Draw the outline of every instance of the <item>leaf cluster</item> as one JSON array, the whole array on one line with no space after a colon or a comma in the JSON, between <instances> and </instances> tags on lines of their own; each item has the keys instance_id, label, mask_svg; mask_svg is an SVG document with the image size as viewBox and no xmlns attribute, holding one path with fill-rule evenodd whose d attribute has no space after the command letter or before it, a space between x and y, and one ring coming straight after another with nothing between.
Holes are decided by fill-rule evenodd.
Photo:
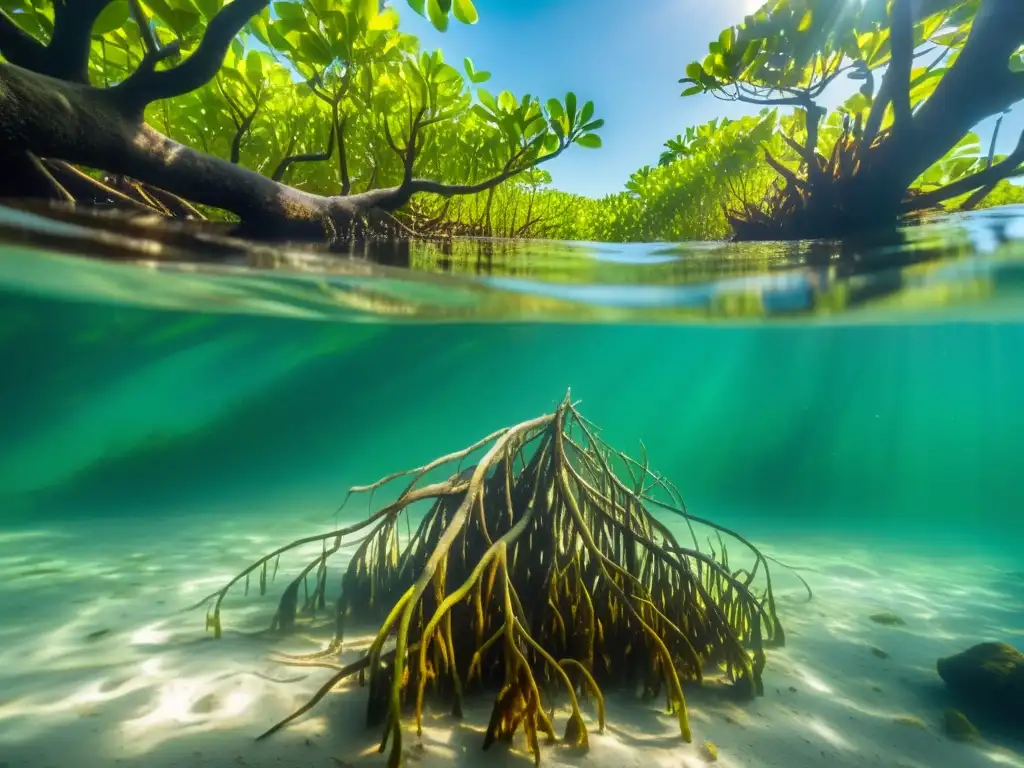
<instances>
[{"instance_id":1,"label":"leaf cluster","mask_svg":"<svg viewBox=\"0 0 1024 768\"><path fill-rule=\"evenodd\" d=\"M251 19L233 42L216 79L194 91L149 105L146 120L172 139L321 195L346 194L399 185L413 174L448 184L477 184L506 172L519 173L573 145L599 148L602 119L596 118L594 102L580 100L571 92L560 99L485 89L491 75L467 57L458 68L446 61L441 51L422 50L417 37L399 31L399 11L376 0L275 0ZM103 12L92 31L90 81L96 87L114 87L140 68L153 46L163 51L157 70L176 65L196 51L210 23L226 4L219 0L114 0ZM42 0L0 0L0 9L36 39L46 43L53 32L53 4ZM443 31L451 18L470 25L479 18L472 0L408 0L408 5Z\"/></svg>"}]
</instances>

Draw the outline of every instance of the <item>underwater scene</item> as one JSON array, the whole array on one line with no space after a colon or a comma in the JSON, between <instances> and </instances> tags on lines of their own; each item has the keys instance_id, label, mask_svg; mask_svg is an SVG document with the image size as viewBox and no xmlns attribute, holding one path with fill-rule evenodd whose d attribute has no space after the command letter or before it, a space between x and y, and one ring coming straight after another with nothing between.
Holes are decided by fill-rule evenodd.
<instances>
[{"instance_id":1,"label":"underwater scene","mask_svg":"<svg viewBox=\"0 0 1024 768\"><path fill-rule=\"evenodd\" d=\"M0 768L1024 768L1024 0L0 0Z\"/></svg>"},{"instance_id":2,"label":"underwater scene","mask_svg":"<svg viewBox=\"0 0 1024 768\"><path fill-rule=\"evenodd\" d=\"M544 243L410 245L402 253L419 271L336 257L333 271L315 268L320 257L282 248L277 262L203 266L124 255L120 262L63 253L60 227L10 211L0 266L4 410L0 442L0 758L5 766L543 765L548 766L1021 766L1024 607L1022 446L1024 210L1004 209L923 226L882 269L845 270L838 254L809 266L806 246L627 246Z\"/></svg>"}]
</instances>

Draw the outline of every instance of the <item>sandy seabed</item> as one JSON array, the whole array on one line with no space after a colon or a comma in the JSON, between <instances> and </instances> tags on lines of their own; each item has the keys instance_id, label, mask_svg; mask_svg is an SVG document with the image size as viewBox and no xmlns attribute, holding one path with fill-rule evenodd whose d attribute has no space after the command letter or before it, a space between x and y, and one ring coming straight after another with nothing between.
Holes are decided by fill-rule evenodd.
<instances>
[{"instance_id":1,"label":"sandy seabed","mask_svg":"<svg viewBox=\"0 0 1024 768\"><path fill-rule=\"evenodd\" d=\"M272 651L311 652L329 639L329 631L270 642L241 634L268 624L283 586L286 566L266 596L236 590L223 609L225 636L217 642L204 631L204 611L182 611L260 555L308 531L329 530L331 522L320 515L275 520L234 515L155 522L139 520L0 530L0 768L243 766L258 768L386 765L376 748L380 734L364 727L365 690L347 682L304 718L265 741L253 738L307 700L332 672L280 665L269 658ZM956 743L943 734L943 708L956 705L935 672L935 659L989 639L1020 645L1024 630L1024 580L1013 564L887 551L839 537L817 542L759 541L765 552L800 567L815 592L809 603L799 582L776 565L773 570L788 645L769 652L764 697L740 704L702 690L687 689L694 743L682 743L674 720L656 705L609 695L606 733L591 728L589 753L581 755L556 745L543 747L542 766L693 768L708 764L700 746L713 741L722 768L853 766L900 768L1024 766L1024 735L989 734L977 743ZM472 700L462 722L441 714L428 714L421 742L408 722L404 729L408 767L532 766L521 732L510 749L480 750L491 698ZM905 625L880 625L867 617L883 611L899 614ZM564 727L564 713L556 713L556 732ZM355 659L354 647L341 660Z\"/></svg>"}]
</instances>

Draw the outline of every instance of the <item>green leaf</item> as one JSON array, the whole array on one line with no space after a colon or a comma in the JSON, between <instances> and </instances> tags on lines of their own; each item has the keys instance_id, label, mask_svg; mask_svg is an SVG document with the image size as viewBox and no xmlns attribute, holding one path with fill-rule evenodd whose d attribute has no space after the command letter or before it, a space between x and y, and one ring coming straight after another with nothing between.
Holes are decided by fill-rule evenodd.
<instances>
[{"instance_id":1,"label":"green leaf","mask_svg":"<svg viewBox=\"0 0 1024 768\"><path fill-rule=\"evenodd\" d=\"M694 80L699 80L703 73L703 69L700 63L696 62L693 62L686 66L686 76Z\"/></svg>"},{"instance_id":2,"label":"green leaf","mask_svg":"<svg viewBox=\"0 0 1024 768\"><path fill-rule=\"evenodd\" d=\"M193 0L196 7L202 15L204 19L208 21L214 17L221 9L223 5L223 0Z\"/></svg>"},{"instance_id":3,"label":"green leaf","mask_svg":"<svg viewBox=\"0 0 1024 768\"><path fill-rule=\"evenodd\" d=\"M300 4L293 2L275 2L273 7L278 18L285 21L296 21L300 20L305 21L305 14Z\"/></svg>"},{"instance_id":4,"label":"green leaf","mask_svg":"<svg viewBox=\"0 0 1024 768\"><path fill-rule=\"evenodd\" d=\"M593 117L594 111L594 103L591 101L586 101L581 112L580 121L582 123L587 123Z\"/></svg>"},{"instance_id":5,"label":"green leaf","mask_svg":"<svg viewBox=\"0 0 1024 768\"><path fill-rule=\"evenodd\" d=\"M170 6L166 0L143 0L143 2L153 13L158 19L179 36L183 36L186 30L179 27L178 19L175 10Z\"/></svg>"},{"instance_id":6,"label":"green leaf","mask_svg":"<svg viewBox=\"0 0 1024 768\"><path fill-rule=\"evenodd\" d=\"M803 32L810 28L813 21L813 9L808 8L799 22L797 29L798 32Z\"/></svg>"},{"instance_id":7,"label":"green leaf","mask_svg":"<svg viewBox=\"0 0 1024 768\"><path fill-rule=\"evenodd\" d=\"M237 70L229 66L227 66L222 68L221 72L227 80L229 80L236 84L243 89L247 86L246 78Z\"/></svg>"},{"instance_id":8,"label":"green leaf","mask_svg":"<svg viewBox=\"0 0 1024 768\"><path fill-rule=\"evenodd\" d=\"M250 18L249 25L254 35L265 45L269 45L267 23L263 14Z\"/></svg>"},{"instance_id":9,"label":"green leaf","mask_svg":"<svg viewBox=\"0 0 1024 768\"><path fill-rule=\"evenodd\" d=\"M595 134L584 134L577 139L576 142L580 147L595 149L601 148L602 144L601 138Z\"/></svg>"},{"instance_id":10,"label":"green leaf","mask_svg":"<svg viewBox=\"0 0 1024 768\"><path fill-rule=\"evenodd\" d=\"M334 57L328 44L320 35L312 32L308 32L300 36L299 52L306 61L324 66L327 66L334 62Z\"/></svg>"},{"instance_id":11,"label":"green leaf","mask_svg":"<svg viewBox=\"0 0 1024 768\"><path fill-rule=\"evenodd\" d=\"M564 116L564 110L561 103L556 99L552 98L547 101L547 108L549 113L552 118L558 118Z\"/></svg>"},{"instance_id":12,"label":"green leaf","mask_svg":"<svg viewBox=\"0 0 1024 768\"><path fill-rule=\"evenodd\" d=\"M472 82L476 84L482 83L488 81L491 77L491 73L486 71L477 71L471 78Z\"/></svg>"},{"instance_id":13,"label":"green leaf","mask_svg":"<svg viewBox=\"0 0 1024 768\"><path fill-rule=\"evenodd\" d=\"M129 6L127 0L116 0L103 10L97 18L92 29L92 36L99 37L121 28L128 20L130 13Z\"/></svg>"},{"instance_id":14,"label":"green leaf","mask_svg":"<svg viewBox=\"0 0 1024 768\"><path fill-rule=\"evenodd\" d=\"M476 92L482 105L496 115L500 110L494 97L488 90L481 88Z\"/></svg>"},{"instance_id":15,"label":"green leaf","mask_svg":"<svg viewBox=\"0 0 1024 768\"><path fill-rule=\"evenodd\" d=\"M359 0L355 5L356 16L364 20L371 21L377 16L380 9L380 5L379 0Z\"/></svg>"},{"instance_id":16,"label":"green leaf","mask_svg":"<svg viewBox=\"0 0 1024 768\"><path fill-rule=\"evenodd\" d=\"M250 51L247 56L245 64L246 68L246 74L250 84L255 87L263 81L263 74L262 59L257 51Z\"/></svg>"},{"instance_id":17,"label":"green leaf","mask_svg":"<svg viewBox=\"0 0 1024 768\"><path fill-rule=\"evenodd\" d=\"M427 0L427 10L428 16L431 22L436 29L443 32L447 30L448 24L448 14L441 6L441 0Z\"/></svg>"},{"instance_id":18,"label":"green leaf","mask_svg":"<svg viewBox=\"0 0 1024 768\"><path fill-rule=\"evenodd\" d=\"M288 30L282 26L280 22L275 22L267 25L267 36L270 43L275 49L289 53L293 56L301 56L296 46L287 36Z\"/></svg>"},{"instance_id":19,"label":"green leaf","mask_svg":"<svg viewBox=\"0 0 1024 768\"><path fill-rule=\"evenodd\" d=\"M1024 49L1021 49L1011 57L1009 65L1010 69L1015 73L1024 72Z\"/></svg>"},{"instance_id":20,"label":"green leaf","mask_svg":"<svg viewBox=\"0 0 1024 768\"><path fill-rule=\"evenodd\" d=\"M605 123L605 119L600 119L587 123L582 126L581 131L586 132L593 131L598 129L602 127Z\"/></svg>"},{"instance_id":21,"label":"green leaf","mask_svg":"<svg viewBox=\"0 0 1024 768\"><path fill-rule=\"evenodd\" d=\"M502 110L506 112L512 112L518 108L519 104L515 96L510 91L504 90L498 95L498 103Z\"/></svg>"},{"instance_id":22,"label":"green leaf","mask_svg":"<svg viewBox=\"0 0 1024 768\"><path fill-rule=\"evenodd\" d=\"M454 0L453 5L453 11L456 19L465 24L475 24L478 20L478 14L472 0Z\"/></svg>"},{"instance_id":23,"label":"green leaf","mask_svg":"<svg viewBox=\"0 0 1024 768\"><path fill-rule=\"evenodd\" d=\"M701 85L696 85L688 88L681 92L681 96L689 96L705 92L704 89Z\"/></svg>"},{"instance_id":24,"label":"green leaf","mask_svg":"<svg viewBox=\"0 0 1024 768\"><path fill-rule=\"evenodd\" d=\"M468 77L472 80L475 73L475 69L472 60L468 57L464 57L464 69Z\"/></svg>"},{"instance_id":25,"label":"green leaf","mask_svg":"<svg viewBox=\"0 0 1024 768\"><path fill-rule=\"evenodd\" d=\"M472 112L479 116L482 119L490 123L497 123L496 117L478 104L472 106Z\"/></svg>"},{"instance_id":26,"label":"green leaf","mask_svg":"<svg viewBox=\"0 0 1024 768\"><path fill-rule=\"evenodd\" d=\"M550 119L550 124L559 140L564 140L566 133L562 117Z\"/></svg>"},{"instance_id":27,"label":"green leaf","mask_svg":"<svg viewBox=\"0 0 1024 768\"><path fill-rule=\"evenodd\" d=\"M575 123L577 112L576 113L577 100L576 95L572 92L568 92L565 99L566 113L568 120L569 130L571 131Z\"/></svg>"},{"instance_id":28,"label":"green leaf","mask_svg":"<svg viewBox=\"0 0 1024 768\"><path fill-rule=\"evenodd\" d=\"M730 27L721 32L718 41L721 52L726 53L731 50L735 36L735 32L734 28Z\"/></svg>"},{"instance_id":29,"label":"green leaf","mask_svg":"<svg viewBox=\"0 0 1024 768\"><path fill-rule=\"evenodd\" d=\"M398 28L400 20L398 12L393 8L386 8L383 12L379 13L371 19L368 25L368 29L372 31L392 31Z\"/></svg>"},{"instance_id":30,"label":"green leaf","mask_svg":"<svg viewBox=\"0 0 1024 768\"><path fill-rule=\"evenodd\" d=\"M425 0L407 0L408 5L418 14L425 17Z\"/></svg>"}]
</instances>

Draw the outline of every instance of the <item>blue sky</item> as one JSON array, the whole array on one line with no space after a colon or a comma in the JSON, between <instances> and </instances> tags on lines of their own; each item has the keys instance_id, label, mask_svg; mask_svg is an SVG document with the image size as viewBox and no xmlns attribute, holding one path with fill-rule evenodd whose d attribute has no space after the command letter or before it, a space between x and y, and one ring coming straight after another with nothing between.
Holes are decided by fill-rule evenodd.
<instances>
[{"instance_id":1,"label":"blue sky","mask_svg":"<svg viewBox=\"0 0 1024 768\"><path fill-rule=\"evenodd\" d=\"M665 141L691 126L721 115L736 117L758 111L754 106L724 103L707 94L681 98L678 78L683 77L686 64L707 54L707 45L723 28L739 21L761 0L474 0L481 19L471 27L454 21L446 32L439 33L400 0L390 2L400 13L402 30L419 36L424 47L443 49L447 61L460 68L463 57L470 56L477 68L492 72L493 78L483 86L495 92L508 89L519 95L530 93L546 99L573 90L581 100L592 99L606 123L601 132L604 145L599 151L576 148L546 166L558 188L595 197L620 190L636 168L655 164ZM998 146L1003 153L1011 150L1024 127L1024 108L1021 104L1004 122ZM993 119L978 128L984 144L990 141ZM844 93L830 93L825 106L841 101ZM856 84L844 83L841 90L851 93Z\"/></svg>"}]
</instances>

